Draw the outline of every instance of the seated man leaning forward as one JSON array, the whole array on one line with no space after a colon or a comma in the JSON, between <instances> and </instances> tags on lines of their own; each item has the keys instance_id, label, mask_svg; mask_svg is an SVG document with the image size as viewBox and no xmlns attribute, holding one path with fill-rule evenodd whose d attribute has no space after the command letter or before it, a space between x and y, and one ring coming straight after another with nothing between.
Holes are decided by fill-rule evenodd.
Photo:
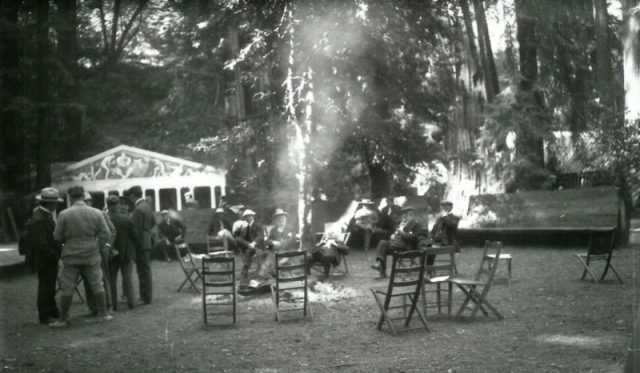
<instances>
[{"instance_id":1,"label":"seated man leaning forward","mask_svg":"<svg viewBox=\"0 0 640 373\"><path fill-rule=\"evenodd\" d=\"M324 277L328 277L332 266L337 267L341 262L344 255L348 254L349 249L347 245L336 237L337 233L329 233L328 237L317 244L309 251L309 259L307 265L307 274L310 274L310 268L317 263L323 266L324 273Z\"/></svg>"},{"instance_id":2,"label":"seated man leaning forward","mask_svg":"<svg viewBox=\"0 0 640 373\"><path fill-rule=\"evenodd\" d=\"M257 274L261 277L268 277L275 268L275 252L282 252L296 250L296 239L295 234L287 222L288 213L281 208L277 208L272 216L272 220L273 226L269 227L267 234L265 249L258 252L258 263L259 269Z\"/></svg>"},{"instance_id":3,"label":"seated man leaning forward","mask_svg":"<svg viewBox=\"0 0 640 373\"><path fill-rule=\"evenodd\" d=\"M234 223L234 219L231 211L227 212L223 207L217 207L208 229L209 236L213 236L218 238L221 241L225 251L232 249L235 243L234 236L232 233L232 226Z\"/></svg>"},{"instance_id":4,"label":"seated man leaning forward","mask_svg":"<svg viewBox=\"0 0 640 373\"><path fill-rule=\"evenodd\" d=\"M409 251L417 249L418 242L424 235L423 229L418 221L414 217L414 209L410 206L406 206L402 208L402 219L397 229L391 236L390 240L383 240L379 242L376 251L376 258L377 264L371 267L379 272L381 278L386 277L386 257L388 253Z\"/></svg>"},{"instance_id":5,"label":"seated man leaning forward","mask_svg":"<svg viewBox=\"0 0 640 373\"><path fill-rule=\"evenodd\" d=\"M243 218L247 221L247 225L246 229L240 230L235 238L236 243L240 250L242 260L244 265L240 276L245 280L248 276L248 272L250 268L253 255L264 246L264 230L262 226L254 220L256 213L250 209L246 209L243 213Z\"/></svg>"}]
</instances>

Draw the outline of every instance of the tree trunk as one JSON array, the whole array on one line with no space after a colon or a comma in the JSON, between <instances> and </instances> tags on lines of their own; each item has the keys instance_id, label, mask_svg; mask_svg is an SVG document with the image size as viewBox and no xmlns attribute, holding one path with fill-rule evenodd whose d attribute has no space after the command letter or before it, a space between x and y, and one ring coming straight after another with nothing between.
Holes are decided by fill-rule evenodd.
<instances>
[{"instance_id":1,"label":"tree trunk","mask_svg":"<svg viewBox=\"0 0 640 373\"><path fill-rule=\"evenodd\" d=\"M606 106L615 95L611 90L611 84L613 81L613 74L611 58L611 51L608 26L607 0L593 0L593 4L595 19L596 58L596 71L597 87L601 101Z\"/></svg>"},{"instance_id":2,"label":"tree trunk","mask_svg":"<svg viewBox=\"0 0 640 373\"><path fill-rule=\"evenodd\" d=\"M537 66L537 59L536 20L527 11L526 4L526 0L515 0L516 10L517 34L517 40L519 44L520 60L520 71L522 78L520 84L521 88L526 91L530 90L537 80L538 71Z\"/></svg>"},{"instance_id":3,"label":"tree trunk","mask_svg":"<svg viewBox=\"0 0 640 373\"><path fill-rule=\"evenodd\" d=\"M624 73L625 107L625 122L627 126L637 126L640 119L640 7L640 1L636 0L624 0L624 7L625 11L623 20L624 28L623 45L624 51L623 55Z\"/></svg>"},{"instance_id":4,"label":"tree trunk","mask_svg":"<svg viewBox=\"0 0 640 373\"><path fill-rule=\"evenodd\" d=\"M25 144L26 137L19 111L11 108L12 103L20 95L19 50L20 31L17 25L20 1L8 0L0 0L0 141L0 155L3 166L0 170L0 190L22 190L29 189L29 185L25 184L23 175L27 174Z\"/></svg>"},{"instance_id":5,"label":"tree trunk","mask_svg":"<svg viewBox=\"0 0 640 373\"><path fill-rule=\"evenodd\" d=\"M461 8L463 15L465 34L467 42L466 46L468 51L469 57L467 65L468 65L470 86L475 85L480 79L485 80L480 67L480 61L475 42L475 38L469 6L467 0L460 0Z\"/></svg>"},{"instance_id":6,"label":"tree trunk","mask_svg":"<svg viewBox=\"0 0 640 373\"><path fill-rule=\"evenodd\" d=\"M48 1L36 1L36 40L37 46L35 66L36 64L36 86L37 90L36 94L37 114L36 186L41 188L49 185L51 180L50 169L51 157L52 153L51 148L52 143L51 138L51 124L49 116L50 112L49 75L48 61L49 57L49 43L48 39L49 23L49 6Z\"/></svg>"},{"instance_id":7,"label":"tree trunk","mask_svg":"<svg viewBox=\"0 0 640 373\"><path fill-rule=\"evenodd\" d=\"M78 160L80 153L80 146L82 142L82 128L83 108L79 101L78 67L77 62L78 58L77 35L77 11L76 0L55 0L60 20L57 25L58 47L58 57L63 70L63 78L59 81L60 93L60 100L62 104L62 125L64 146L59 147L63 150L61 155L65 161L71 161Z\"/></svg>"},{"instance_id":8,"label":"tree trunk","mask_svg":"<svg viewBox=\"0 0 640 373\"><path fill-rule=\"evenodd\" d=\"M480 51L481 64L483 68L487 101L492 102L495 96L499 91L499 84L497 74L489 33L488 26L486 20L485 12L482 0L473 0L477 26Z\"/></svg>"}]
</instances>

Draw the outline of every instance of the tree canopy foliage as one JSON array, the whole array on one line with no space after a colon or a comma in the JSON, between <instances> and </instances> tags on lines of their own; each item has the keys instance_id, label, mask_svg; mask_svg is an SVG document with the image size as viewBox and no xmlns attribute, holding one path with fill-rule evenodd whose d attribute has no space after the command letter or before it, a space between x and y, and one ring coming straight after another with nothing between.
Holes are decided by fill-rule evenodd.
<instances>
[{"instance_id":1,"label":"tree canopy foliage","mask_svg":"<svg viewBox=\"0 0 640 373\"><path fill-rule=\"evenodd\" d=\"M552 176L564 171L546 157L543 144L554 143L553 131L572 131L577 155L593 164L611 165L631 152L624 130L623 48L624 36L619 1L488 0L432 1L399 0L307 1L277 0L54 0L39 8L41 2L0 0L0 104L2 123L2 190L32 190L47 183L47 177L33 178L52 162L73 161L123 143L228 168L230 194L264 212L278 205L292 210L297 203L299 171L295 123L307 125L304 168L308 171L307 192L320 189L338 206L351 199L411 193L419 169L444 165L454 176L457 162L480 167L510 190L553 187ZM582 141L584 131L603 134L596 145ZM517 136L515 158L505 140L512 132ZM593 148L611 150L593 153Z\"/></svg>"}]
</instances>

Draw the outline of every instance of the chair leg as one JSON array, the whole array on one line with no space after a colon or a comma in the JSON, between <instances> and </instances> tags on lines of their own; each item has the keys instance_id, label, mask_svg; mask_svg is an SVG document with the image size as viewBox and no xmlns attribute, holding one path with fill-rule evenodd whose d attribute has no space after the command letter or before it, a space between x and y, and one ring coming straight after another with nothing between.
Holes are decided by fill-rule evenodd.
<instances>
[{"instance_id":1,"label":"chair leg","mask_svg":"<svg viewBox=\"0 0 640 373\"><path fill-rule=\"evenodd\" d=\"M448 282L448 291L447 308L447 312L448 318L451 318L452 302L452 291L453 287L451 282Z\"/></svg>"},{"instance_id":2,"label":"chair leg","mask_svg":"<svg viewBox=\"0 0 640 373\"><path fill-rule=\"evenodd\" d=\"M437 283L436 286L436 292L437 306L438 314L441 314L441 292L440 283Z\"/></svg>"},{"instance_id":3,"label":"chair leg","mask_svg":"<svg viewBox=\"0 0 640 373\"><path fill-rule=\"evenodd\" d=\"M621 285L623 282L619 274L613 265L613 264L610 263L609 266L613 272L616 276Z\"/></svg>"},{"instance_id":4,"label":"chair leg","mask_svg":"<svg viewBox=\"0 0 640 373\"><path fill-rule=\"evenodd\" d=\"M347 261L347 257L348 256L344 255L342 257L344 267L344 271L346 275L347 274L349 273L348 268Z\"/></svg>"},{"instance_id":5,"label":"chair leg","mask_svg":"<svg viewBox=\"0 0 640 373\"><path fill-rule=\"evenodd\" d=\"M275 313L275 320L278 321L279 321L279 317L278 302L276 294L276 290L274 286L272 285L271 287L272 299L274 307Z\"/></svg>"}]
</instances>

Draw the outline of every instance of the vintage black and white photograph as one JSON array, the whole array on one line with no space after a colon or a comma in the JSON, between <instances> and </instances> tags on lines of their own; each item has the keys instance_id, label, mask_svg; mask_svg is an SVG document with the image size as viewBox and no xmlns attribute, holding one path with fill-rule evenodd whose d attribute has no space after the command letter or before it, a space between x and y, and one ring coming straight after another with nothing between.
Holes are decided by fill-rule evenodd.
<instances>
[{"instance_id":1,"label":"vintage black and white photograph","mask_svg":"<svg viewBox=\"0 0 640 373\"><path fill-rule=\"evenodd\" d=\"M448 372L640 373L640 0L0 0L0 372L228 372L232 373L375 372L389 373Z\"/></svg>"}]
</instances>

